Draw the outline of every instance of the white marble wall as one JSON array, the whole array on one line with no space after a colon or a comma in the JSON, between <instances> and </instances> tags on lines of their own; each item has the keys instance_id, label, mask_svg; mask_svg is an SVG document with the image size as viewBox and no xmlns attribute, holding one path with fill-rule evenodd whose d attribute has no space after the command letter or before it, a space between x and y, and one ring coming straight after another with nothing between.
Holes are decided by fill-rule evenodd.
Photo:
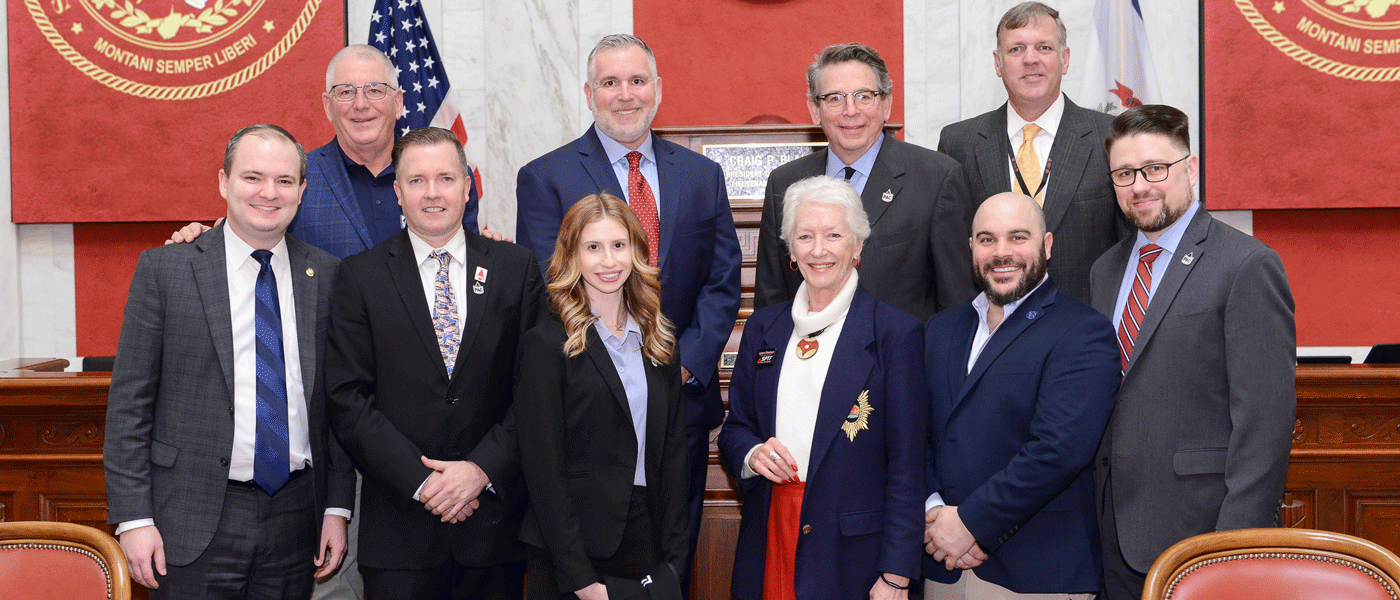
<instances>
[{"instance_id":1,"label":"white marble wall","mask_svg":"<svg viewBox=\"0 0 1400 600\"><path fill-rule=\"evenodd\" d=\"M482 222L492 229L513 235L515 219L515 174L521 165L577 137L592 120L582 93L587 53L598 38L609 33L631 32L632 0L536 0L506 3L481 0L421 0L452 85L452 92L469 137L466 150L469 160L480 169L483 179ZM367 39L373 0L349 0L347 10L349 41L359 43Z\"/></svg>"}]
</instances>

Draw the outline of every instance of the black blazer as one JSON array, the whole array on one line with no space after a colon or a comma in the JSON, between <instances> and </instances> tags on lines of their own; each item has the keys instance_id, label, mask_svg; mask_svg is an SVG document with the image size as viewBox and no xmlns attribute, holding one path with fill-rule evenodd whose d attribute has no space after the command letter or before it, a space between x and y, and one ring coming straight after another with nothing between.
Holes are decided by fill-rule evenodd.
<instances>
[{"instance_id":1,"label":"black blazer","mask_svg":"<svg viewBox=\"0 0 1400 600\"><path fill-rule=\"evenodd\" d=\"M618 552L627 516L636 465L637 443L626 393L606 347L594 327L589 327L584 353L568 358L561 351L567 336L559 319L550 317L523 337L516 393L518 413L529 416L518 420L519 442L523 473L530 496L530 507L520 536L524 542L550 551L557 567L559 587L567 592L601 581L588 559L606 559ZM681 383L678 362L657 365L644 358L648 387L645 464L649 504L658 544L658 556L682 569L688 550L689 524L685 416L680 394Z\"/></svg>"},{"instance_id":2,"label":"black blazer","mask_svg":"<svg viewBox=\"0 0 1400 600\"><path fill-rule=\"evenodd\" d=\"M535 325L544 299L542 279L534 257L525 248L466 232L466 273L475 279L478 268L485 269L482 295L466 291L461 346L452 378L448 379L407 230L365 252L343 260L332 303L326 374L334 431L365 476L361 495L360 564L374 568L419 569L442 564L451 556L464 565L483 566L521 558L523 551L517 540L524 504L512 428L505 422L513 397L513 377L519 337ZM420 456L441 460L473 460L489 477L495 492L482 492L480 509L458 524L443 523L412 496L432 471L421 463Z\"/></svg>"}]
</instances>

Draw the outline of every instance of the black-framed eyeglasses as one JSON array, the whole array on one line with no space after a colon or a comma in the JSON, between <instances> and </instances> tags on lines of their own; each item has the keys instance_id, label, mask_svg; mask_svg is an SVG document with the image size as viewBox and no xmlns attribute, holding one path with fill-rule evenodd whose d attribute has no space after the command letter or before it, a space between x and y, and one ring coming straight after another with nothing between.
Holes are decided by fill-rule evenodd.
<instances>
[{"instance_id":1,"label":"black-framed eyeglasses","mask_svg":"<svg viewBox=\"0 0 1400 600\"><path fill-rule=\"evenodd\" d=\"M330 87L328 94L338 102L350 102L354 101L359 90L363 90L366 99L373 101L381 100L396 89L389 84L381 82L373 82L360 86L349 84L338 84Z\"/></svg>"},{"instance_id":2,"label":"black-framed eyeglasses","mask_svg":"<svg viewBox=\"0 0 1400 600\"><path fill-rule=\"evenodd\" d=\"M853 92L833 92L816 96L814 100L829 110L840 110L844 108L849 97L854 100L856 108L860 110L868 110L875 106L877 99L885 93L881 91L864 89Z\"/></svg>"},{"instance_id":3,"label":"black-framed eyeglasses","mask_svg":"<svg viewBox=\"0 0 1400 600\"><path fill-rule=\"evenodd\" d=\"M1146 182L1153 183L1164 181L1169 176L1170 167L1185 160L1192 155L1189 154L1171 163L1152 163L1139 168L1126 168L1110 171L1109 176L1115 186L1120 187L1127 187L1134 184L1138 173L1141 173Z\"/></svg>"}]
</instances>

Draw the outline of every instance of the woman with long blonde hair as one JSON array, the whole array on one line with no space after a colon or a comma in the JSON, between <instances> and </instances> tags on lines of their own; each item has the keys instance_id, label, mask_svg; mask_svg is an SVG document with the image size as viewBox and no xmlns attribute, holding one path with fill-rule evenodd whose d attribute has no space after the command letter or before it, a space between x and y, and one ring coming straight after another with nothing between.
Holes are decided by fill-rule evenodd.
<instances>
[{"instance_id":1,"label":"woman with long blonde hair","mask_svg":"<svg viewBox=\"0 0 1400 600\"><path fill-rule=\"evenodd\" d=\"M646 234L639 220L623 201L609 194L589 195L572 206L563 218L548 273L550 302L554 315L523 336L515 396L523 474L532 501L520 539L529 544L527 585L529 598L607 598L603 583L609 578L639 580L666 563L680 570L689 545L684 415L673 327L661 313L658 270L650 265Z\"/></svg>"}]
</instances>

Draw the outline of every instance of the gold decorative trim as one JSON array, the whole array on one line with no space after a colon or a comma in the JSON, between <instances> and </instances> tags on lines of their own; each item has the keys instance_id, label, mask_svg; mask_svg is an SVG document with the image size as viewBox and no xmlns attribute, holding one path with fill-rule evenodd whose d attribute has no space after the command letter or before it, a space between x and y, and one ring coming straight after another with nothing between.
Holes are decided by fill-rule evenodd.
<instances>
[{"instance_id":1,"label":"gold decorative trim","mask_svg":"<svg viewBox=\"0 0 1400 600\"><path fill-rule=\"evenodd\" d=\"M1235 4L1248 22L1271 44L1287 56L1308 67L1329 75L1352 80L1374 82L1391 82L1400 81L1400 67L1367 67L1344 63L1320 56L1300 46L1287 38L1270 24L1254 6L1252 0L1235 0Z\"/></svg>"}]
</instances>

